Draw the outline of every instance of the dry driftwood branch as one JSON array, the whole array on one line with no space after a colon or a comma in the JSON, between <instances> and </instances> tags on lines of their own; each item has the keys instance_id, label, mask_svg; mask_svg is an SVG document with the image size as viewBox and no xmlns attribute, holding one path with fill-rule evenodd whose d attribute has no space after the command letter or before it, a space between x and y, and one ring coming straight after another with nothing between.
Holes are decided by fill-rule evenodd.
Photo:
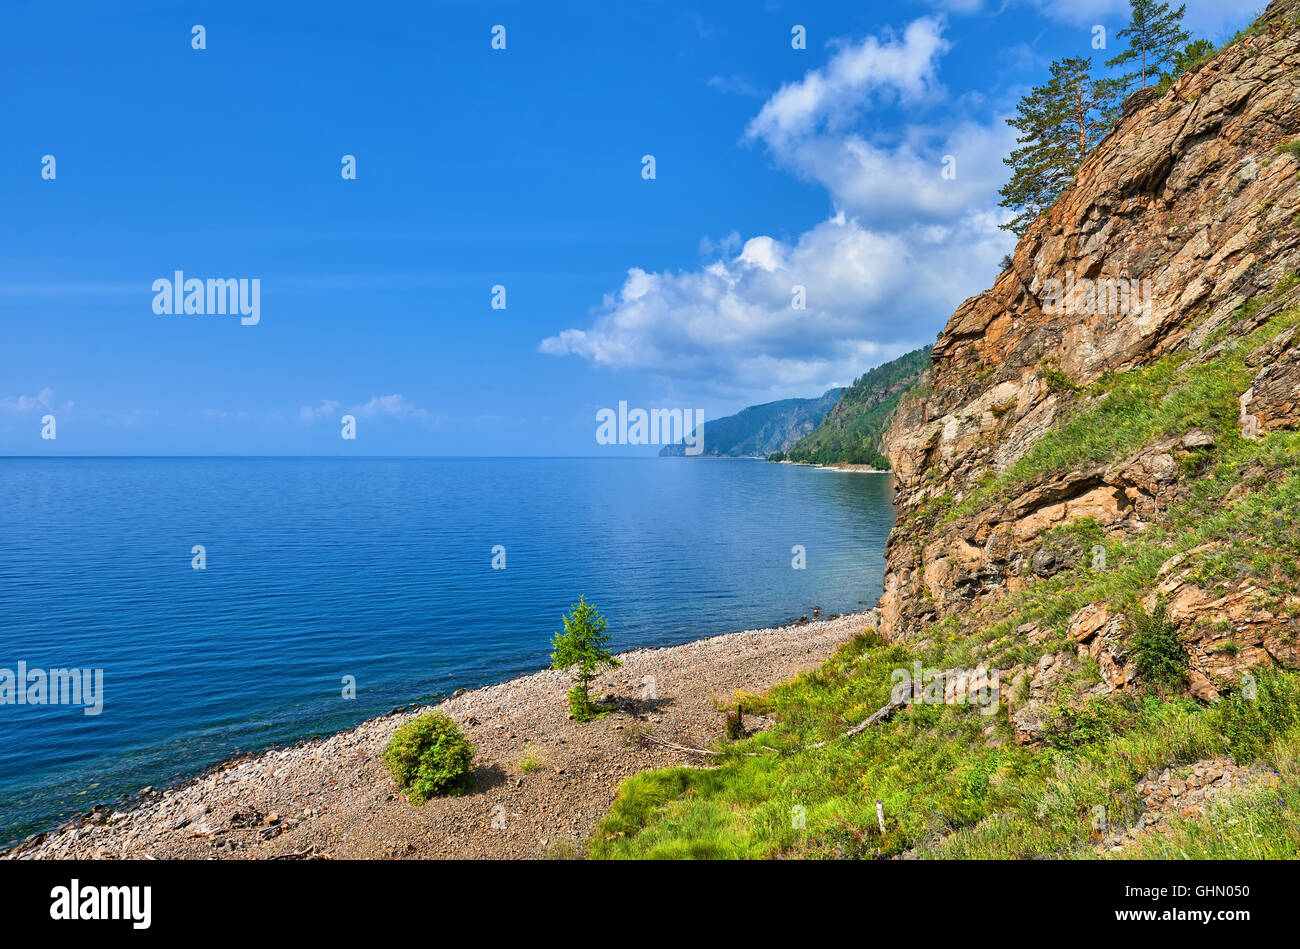
<instances>
[{"instance_id":1,"label":"dry driftwood branch","mask_svg":"<svg viewBox=\"0 0 1300 949\"><path fill-rule=\"evenodd\" d=\"M644 740L650 742L679 751L716 757L727 753L713 750L692 747L683 745L643 733L640 737ZM756 752L747 752L746 756L761 756ZM776 749L767 749L776 753Z\"/></svg>"},{"instance_id":2,"label":"dry driftwood branch","mask_svg":"<svg viewBox=\"0 0 1300 949\"><path fill-rule=\"evenodd\" d=\"M317 852L316 846L310 846L302 850L288 852L271 856L267 859L274 860L315 860L328 859L327 855Z\"/></svg>"},{"instance_id":3,"label":"dry driftwood branch","mask_svg":"<svg viewBox=\"0 0 1300 949\"><path fill-rule=\"evenodd\" d=\"M891 701L861 722L842 733L836 740L851 737L880 722L888 720L899 708L911 703L913 697L909 694L901 699ZM714 750L690 747L642 733L640 739L679 751L713 757L721 756L728 753ZM809 750L825 746L830 741L823 741L803 746L797 750ZM763 745L766 751L779 754L780 750ZM745 752L746 756L756 757L761 756L760 752Z\"/></svg>"}]
</instances>

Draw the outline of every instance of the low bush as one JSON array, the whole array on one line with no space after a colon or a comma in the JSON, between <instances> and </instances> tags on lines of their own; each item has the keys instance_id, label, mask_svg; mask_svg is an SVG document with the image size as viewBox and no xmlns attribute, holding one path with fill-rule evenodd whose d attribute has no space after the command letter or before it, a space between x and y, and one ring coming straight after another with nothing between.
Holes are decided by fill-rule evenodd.
<instances>
[{"instance_id":1,"label":"low bush","mask_svg":"<svg viewBox=\"0 0 1300 949\"><path fill-rule=\"evenodd\" d=\"M1229 749L1239 763L1255 760L1261 757L1275 738L1292 730L1300 721L1300 691L1294 679L1270 670L1261 674L1238 693L1222 701L1218 707L1219 727L1228 742Z\"/></svg>"},{"instance_id":2,"label":"low bush","mask_svg":"<svg viewBox=\"0 0 1300 949\"><path fill-rule=\"evenodd\" d=\"M415 805L422 805L428 798L455 790L463 783L471 768L474 751L458 724L444 714L434 712L420 717L399 727L386 747L382 759L393 779L403 791L408 792L408 800Z\"/></svg>"},{"instance_id":3,"label":"low bush","mask_svg":"<svg viewBox=\"0 0 1300 949\"><path fill-rule=\"evenodd\" d=\"M1141 606L1136 607L1130 619L1132 631L1131 645L1137 670L1142 679L1160 690L1179 690L1185 684L1189 659L1175 626L1167 620L1165 603L1158 603L1149 615Z\"/></svg>"}]
</instances>

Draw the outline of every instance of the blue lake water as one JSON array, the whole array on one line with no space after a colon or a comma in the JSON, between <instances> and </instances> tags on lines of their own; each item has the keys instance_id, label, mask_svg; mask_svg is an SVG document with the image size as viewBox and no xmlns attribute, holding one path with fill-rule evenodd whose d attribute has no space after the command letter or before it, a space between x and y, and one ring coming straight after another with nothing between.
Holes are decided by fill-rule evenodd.
<instances>
[{"instance_id":1,"label":"blue lake water","mask_svg":"<svg viewBox=\"0 0 1300 949\"><path fill-rule=\"evenodd\" d=\"M99 801L191 775L231 755L347 727L399 704L505 679L546 665L553 635L566 608L583 593L608 616L615 649L665 645L734 630L776 625L812 611L845 612L873 604L880 593L885 542L892 520L891 479L748 461L667 459L0 458L0 669L103 669L103 712L89 717L77 706L0 704L0 841L10 841ZM193 570L191 549L206 547L206 570ZM793 546L806 548L806 569L792 569ZM492 569L493 546L505 547L506 569ZM356 698L343 699L343 676L356 676Z\"/></svg>"}]
</instances>

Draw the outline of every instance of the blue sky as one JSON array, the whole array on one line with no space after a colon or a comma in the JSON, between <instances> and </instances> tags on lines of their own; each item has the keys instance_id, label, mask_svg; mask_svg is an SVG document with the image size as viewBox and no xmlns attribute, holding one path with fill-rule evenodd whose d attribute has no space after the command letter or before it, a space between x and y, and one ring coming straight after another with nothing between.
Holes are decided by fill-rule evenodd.
<instances>
[{"instance_id":1,"label":"blue sky","mask_svg":"<svg viewBox=\"0 0 1300 949\"><path fill-rule=\"evenodd\" d=\"M598 454L594 412L615 406L702 408L710 418L774 398L816 395L933 338L957 303L989 285L1010 246L997 205L1015 100L1061 55L1089 54L1093 24L1120 30L1127 5L1119 0L1037 0L865 3L140 3L8 2L0 16L3 135L0 139L0 454ZM152 283L179 270L188 277L260 279L260 323L251 327L230 316L154 314ZM1188 25L1219 40L1252 18L1235 0L1188 2ZM340 439L342 414L357 416L357 440ZM44 414L56 416L57 440L40 438ZM356 156L356 180L340 177L342 155ZM792 285L806 286L807 310L791 307ZM807 49L791 49L793 25L806 27ZM206 50L190 48L195 23L206 27ZM490 307L493 285L506 287L506 309ZM506 27L506 49L490 48L496 24ZM655 180L641 176L645 154L655 156ZM54 155L56 178L42 178L43 156ZM944 155L955 158L956 178L941 177Z\"/></svg>"}]
</instances>

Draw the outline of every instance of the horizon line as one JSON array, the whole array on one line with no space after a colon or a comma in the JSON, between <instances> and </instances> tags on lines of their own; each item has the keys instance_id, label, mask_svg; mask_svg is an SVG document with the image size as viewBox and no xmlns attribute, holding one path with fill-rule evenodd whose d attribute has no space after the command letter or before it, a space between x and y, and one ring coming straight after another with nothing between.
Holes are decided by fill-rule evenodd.
<instances>
[{"instance_id":1,"label":"horizon line","mask_svg":"<svg viewBox=\"0 0 1300 949\"><path fill-rule=\"evenodd\" d=\"M508 460L545 458L558 459L599 459L676 458L685 457L680 455L642 454L557 455L536 454L530 455L498 455L370 454L338 455L309 454L65 454L19 455L0 454L0 460L105 459L211 459L216 458L239 459L336 459L345 460L368 459L423 459ZM753 456L701 456L712 459L727 458L735 460L766 460Z\"/></svg>"}]
</instances>

